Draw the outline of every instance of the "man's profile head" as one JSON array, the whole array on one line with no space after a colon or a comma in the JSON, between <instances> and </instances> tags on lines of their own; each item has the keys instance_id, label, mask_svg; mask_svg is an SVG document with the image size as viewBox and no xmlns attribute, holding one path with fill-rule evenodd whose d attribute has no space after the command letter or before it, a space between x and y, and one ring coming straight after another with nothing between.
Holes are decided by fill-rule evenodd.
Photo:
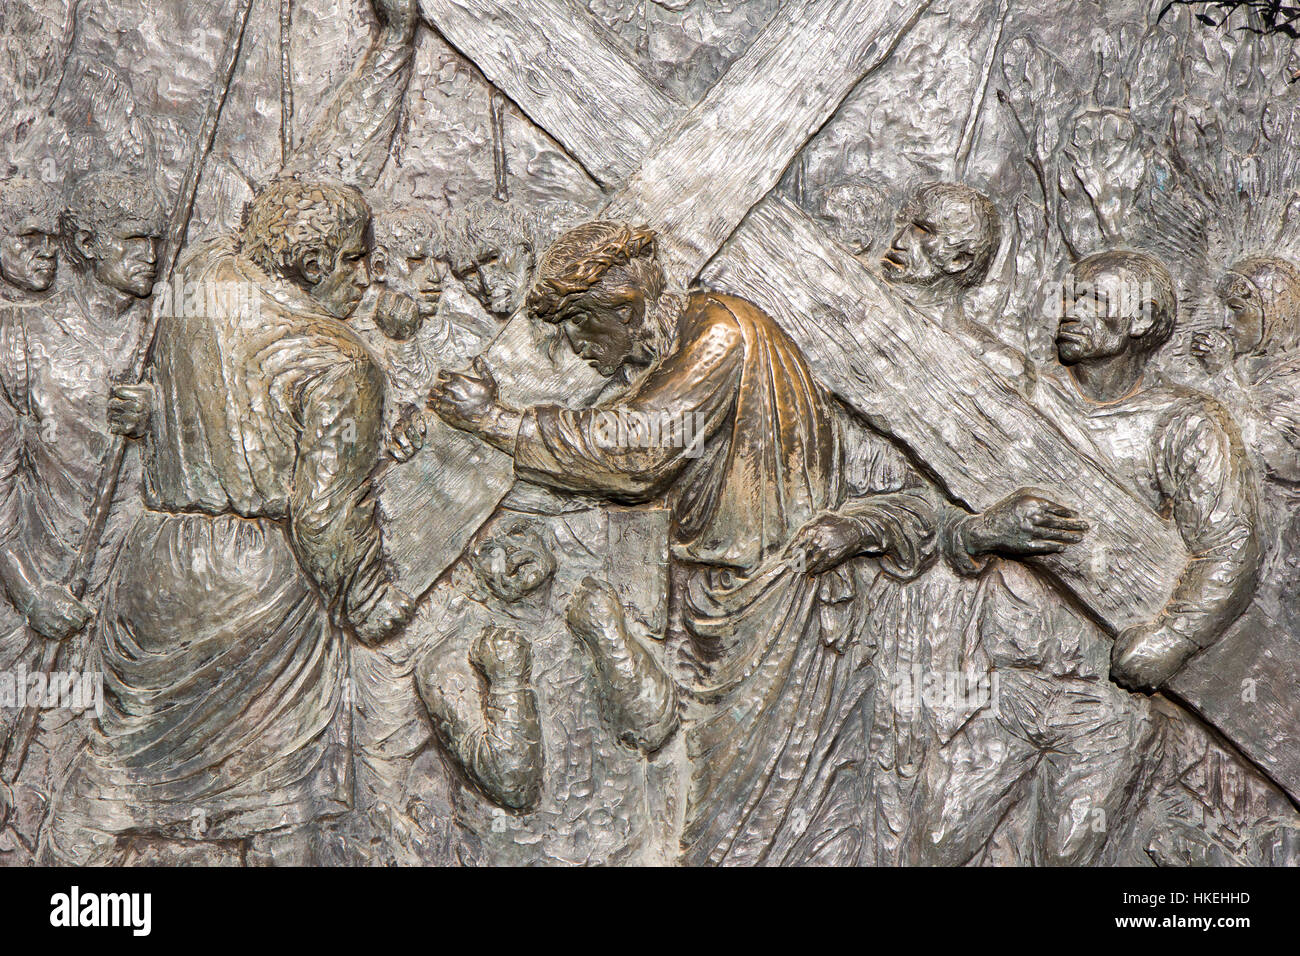
<instances>
[{"instance_id":1,"label":"man's profile head","mask_svg":"<svg viewBox=\"0 0 1300 956\"><path fill-rule=\"evenodd\" d=\"M0 182L0 278L24 292L45 292L53 283L57 268L57 242L60 232L61 198L55 190L39 180L17 177Z\"/></svg>"},{"instance_id":2,"label":"man's profile head","mask_svg":"<svg viewBox=\"0 0 1300 956\"><path fill-rule=\"evenodd\" d=\"M435 234L435 254L445 271L455 276L486 310L504 320L524 305L534 261L536 223L520 206L496 200L484 200L469 204L439 222Z\"/></svg>"},{"instance_id":3,"label":"man's profile head","mask_svg":"<svg viewBox=\"0 0 1300 956\"><path fill-rule=\"evenodd\" d=\"M540 257L533 286L528 295L528 307L539 318L561 326L573 351L601 374L609 377L623 364L646 364L654 358L654 344L664 331L655 328L651 315L666 286L665 274L655 258L656 234L646 226L630 227L622 222L599 220L582 224L561 235Z\"/></svg>"},{"instance_id":4,"label":"man's profile head","mask_svg":"<svg viewBox=\"0 0 1300 956\"><path fill-rule=\"evenodd\" d=\"M978 286L986 278L1000 247L1001 225L997 209L988 197L964 184L944 182L923 184L903 205L896 219L896 231L889 249L881 261L884 276L891 281L953 294Z\"/></svg>"},{"instance_id":5,"label":"man's profile head","mask_svg":"<svg viewBox=\"0 0 1300 956\"><path fill-rule=\"evenodd\" d=\"M73 185L64 214L62 228L66 258L82 273L92 273L101 284L122 293L141 298L150 295L157 277L159 244L165 232L165 215L162 202L152 183L141 177L109 171L96 171L82 177Z\"/></svg>"},{"instance_id":6,"label":"man's profile head","mask_svg":"<svg viewBox=\"0 0 1300 956\"><path fill-rule=\"evenodd\" d=\"M292 283L307 293L326 313L341 319L351 315L371 282L368 267L370 211L361 193L350 185L324 180L282 179L269 184L245 207L241 231L241 250L244 256L270 276Z\"/></svg>"},{"instance_id":7,"label":"man's profile head","mask_svg":"<svg viewBox=\"0 0 1300 956\"><path fill-rule=\"evenodd\" d=\"M1056 335L1058 358L1066 365L1100 361L1130 352L1148 355L1160 348L1172 335L1177 317L1177 301L1171 276L1165 266L1153 256L1137 251L1113 250L1085 257L1073 266L1063 287L1062 312Z\"/></svg>"}]
</instances>

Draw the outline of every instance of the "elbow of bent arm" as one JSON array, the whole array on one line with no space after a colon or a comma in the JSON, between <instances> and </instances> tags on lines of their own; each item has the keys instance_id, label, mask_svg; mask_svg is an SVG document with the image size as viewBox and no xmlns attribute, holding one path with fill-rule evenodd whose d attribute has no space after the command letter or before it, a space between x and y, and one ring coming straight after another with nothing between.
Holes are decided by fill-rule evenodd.
<instances>
[{"instance_id":1,"label":"elbow of bent arm","mask_svg":"<svg viewBox=\"0 0 1300 956\"><path fill-rule=\"evenodd\" d=\"M678 700L675 687L670 679L655 665L642 675L638 694L615 708L615 719L618 739L625 745L646 755L655 753L666 744L678 727ZM606 694L615 693L611 687Z\"/></svg>"},{"instance_id":2,"label":"elbow of bent arm","mask_svg":"<svg viewBox=\"0 0 1300 956\"><path fill-rule=\"evenodd\" d=\"M513 739L499 740L485 734L480 740L474 776L480 786L494 802L505 808L520 812L527 812L536 808L541 796L543 759L540 734L524 732Z\"/></svg>"}]
</instances>

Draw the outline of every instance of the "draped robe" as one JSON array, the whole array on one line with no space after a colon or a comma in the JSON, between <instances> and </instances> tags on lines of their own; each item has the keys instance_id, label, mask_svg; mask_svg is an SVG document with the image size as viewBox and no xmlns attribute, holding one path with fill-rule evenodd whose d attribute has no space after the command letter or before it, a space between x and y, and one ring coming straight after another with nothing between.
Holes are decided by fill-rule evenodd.
<instances>
[{"instance_id":1,"label":"draped robe","mask_svg":"<svg viewBox=\"0 0 1300 956\"><path fill-rule=\"evenodd\" d=\"M934 553L933 500L920 488L846 501L842 488L840 428L800 352L773 320L745 299L702 291L689 296L668 352L624 394L587 410L541 405L525 411L515 447L516 473L527 481L634 503L664 495L673 513L674 638L687 700L684 724L692 772L682 844L686 863L782 864L852 857L860 836L850 823L833 822L832 790L838 776L865 759L865 750L845 752L838 737L846 719L866 704L870 670L846 649L862 629L859 577L886 569L901 576L917 574ZM882 544L888 558L850 564L816 578L791 565L783 553L792 537L808 520L831 509L853 517ZM629 421L694 422L695 442L610 441L609 421L621 415Z\"/></svg>"},{"instance_id":2,"label":"draped robe","mask_svg":"<svg viewBox=\"0 0 1300 956\"><path fill-rule=\"evenodd\" d=\"M161 321L151 375L156 394L144 451L145 513L134 523L110 576L91 648L104 672L105 710L67 790L55 845L66 854L83 811L92 829L110 834L135 828L170 836L239 838L341 812L349 805L351 780L346 628L358 624L386 587L371 479L382 436L383 374L358 338L341 322L320 313L302 293L264 275L223 241L198 249L185 278L229 297Z\"/></svg>"}]
</instances>

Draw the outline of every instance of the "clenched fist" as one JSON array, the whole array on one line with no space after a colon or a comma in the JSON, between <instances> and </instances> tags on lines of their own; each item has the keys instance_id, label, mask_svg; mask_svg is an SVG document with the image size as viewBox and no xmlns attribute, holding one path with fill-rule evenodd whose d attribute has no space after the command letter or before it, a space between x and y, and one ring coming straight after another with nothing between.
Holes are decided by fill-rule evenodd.
<instances>
[{"instance_id":1,"label":"clenched fist","mask_svg":"<svg viewBox=\"0 0 1300 956\"><path fill-rule=\"evenodd\" d=\"M526 683L531 675L531 645L522 635L512 630L494 626L485 627L471 647L469 655L470 662L490 684L515 683Z\"/></svg>"}]
</instances>

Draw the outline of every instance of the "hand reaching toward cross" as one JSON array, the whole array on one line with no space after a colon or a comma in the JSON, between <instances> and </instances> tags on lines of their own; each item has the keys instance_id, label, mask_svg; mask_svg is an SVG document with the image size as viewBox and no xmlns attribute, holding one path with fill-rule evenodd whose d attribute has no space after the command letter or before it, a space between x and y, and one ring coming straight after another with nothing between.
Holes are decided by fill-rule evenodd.
<instances>
[{"instance_id":1,"label":"hand reaching toward cross","mask_svg":"<svg viewBox=\"0 0 1300 956\"><path fill-rule=\"evenodd\" d=\"M521 418L519 413L499 403L497 383L486 363L481 357L476 357L469 370L460 372L439 371L429 397L429 407L451 426L479 437L498 448L509 453L513 452Z\"/></svg>"}]
</instances>

